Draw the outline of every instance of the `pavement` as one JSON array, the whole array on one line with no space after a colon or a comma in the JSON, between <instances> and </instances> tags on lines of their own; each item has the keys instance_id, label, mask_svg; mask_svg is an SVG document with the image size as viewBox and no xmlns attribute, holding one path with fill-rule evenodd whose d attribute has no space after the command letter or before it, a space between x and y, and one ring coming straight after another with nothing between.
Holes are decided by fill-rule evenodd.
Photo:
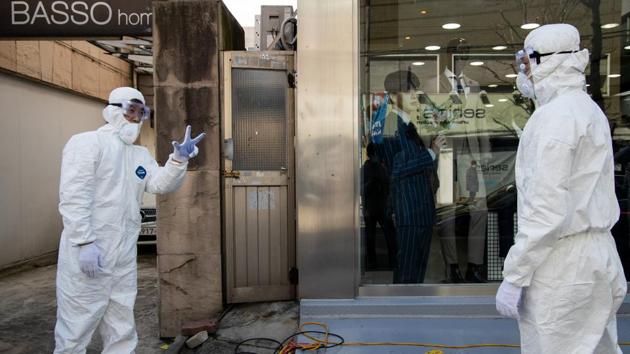
<instances>
[{"instance_id":1,"label":"pavement","mask_svg":"<svg viewBox=\"0 0 630 354\"><path fill-rule=\"evenodd\" d=\"M49 265L0 274L0 344L0 354L51 354L54 349L54 329L56 318L56 304L55 287L56 265ZM269 337L280 340L292 334L297 329L299 306L298 302L273 302L271 303L245 304L226 308L218 332L202 345L194 350L184 348L180 353L191 354L233 354L237 344L243 340L252 337ZM159 339L158 326L158 287L155 250L143 250L138 259L138 292L135 309L135 317L139 341L136 354L167 353L168 345L173 339ZM269 344L264 342L254 342L252 346L241 347L242 351L253 353L270 353ZM101 352L102 346L99 335L95 334L91 343L87 350L87 354L96 354Z\"/></svg>"},{"instance_id":2,"label":"pavement","mask_svg":"<svg viewBox=\"0 0 630 354\"><path fill-rule=\"evenodd\" d=\"M325 323L331 332L341 335L347 342L417 342L463 346L468 344L489 343L518 344L519 340L516 322L489 314L494 307L493 299L475 298L444 298L426 299L410 297L393 300L389 298L361 298L346 300L304 300L300 305L297 301L242 304L226 307L222 315L218 331L202 345L194 350L185 347L179 352L185 354L234 354L236 346L245 339L262 337L281 341L296 332L299 323L311 321ZM52 353L54 348L54 327L56 319L55 281L56 265L32 268L10 273L0 273L0 354L29 354ZM135 314L139 342L136 354L169 353L168 348L173 339L159 338L158 327L158 288L155 249L140 255L138 259L138 292ZM339 347L327 350L327 354L401 354L422 353L465 354L518 353L518 349L506 348L490 348L444 349L436 352L437 347L385 346ZM239 348L238 353L273 354L276 344L261 340L247 343ZM630 315L626 309L618 316L619 338L621 342L630 342ZM102 348L100 339L96 333L86 354L99 354ZM630 346L623 346L623 353L630 353ZM322 330L311 325L305 329ZM308 342L304 337L299 341Z\"/></svg>"}]
</instances>

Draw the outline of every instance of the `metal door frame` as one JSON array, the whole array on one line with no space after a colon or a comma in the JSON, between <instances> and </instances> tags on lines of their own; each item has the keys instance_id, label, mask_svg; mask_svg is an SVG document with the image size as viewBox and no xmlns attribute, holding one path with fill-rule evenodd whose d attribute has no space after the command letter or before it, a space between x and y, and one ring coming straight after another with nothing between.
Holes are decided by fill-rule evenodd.
<instances>
[{"instance_id":1,"label":"metal door frame","mask_svg":"<svg viewBox=\"0 0 630 354\"><path fill-rule=\"evenodd\" d=\"M240 184L238 178L230 178L241 171L233 172L232 160L228 159L223 147L221 163L222 167L221 188L223 195L222 236L223 240L224 280L226 303L284 300L294 299L296 295L296 286L292 284L287 292L287 286L273 286L259 287L245 287L236 289L235 284L233 256L228 253L235 250L232 236L234 232L233 225L228 218L233 217L233 186L247 185L247 183ZM284 71L288 73L294 70L294 52L286 51L244 52L221 52L221 73L223 74L221 92L222 111L221 118L221 133L222 139L232 138L232 68L275 70ZM291 268L296 267L296 233L295 210L295 90L288 86L286 99L287 127L287 163L286 178L281 171L245 171L244 177L255 177L257 182L262 185L282 185L287 184L287 243L288 259L287 280Z\"/></svg>"}]
</instances>

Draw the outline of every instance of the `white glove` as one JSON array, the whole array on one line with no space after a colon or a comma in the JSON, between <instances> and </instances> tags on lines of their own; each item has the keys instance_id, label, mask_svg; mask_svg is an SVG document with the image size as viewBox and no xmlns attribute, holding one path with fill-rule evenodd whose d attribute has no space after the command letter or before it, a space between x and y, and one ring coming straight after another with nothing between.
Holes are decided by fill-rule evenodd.
<instances>
[{"instance_id":1,"label":"white glove","mask_svg":"<svg viewBox=\"0 0 630 354\"><path fill-rule=\"evenodd\" d=\"M521 303L522 291L522 287L518 287L504 280L501 284L498 290L496 297L496 306L497 310L501 315L512 318L516 319L520 319L519 312L519 307Z\"/></svg>"},{"instance_id":2,"label":"white glove","mask_svg":"<svg viewBox=\"0 0 630 354\"><path fill-rule=\"evenodd\" d=\"M81 271L91 278L95 277L97 273L101 271L101 253L99 249L94 242L80 247L79 252L79 263Z\"/></svg>"},{"instance_id":3,"label":"white glove","mask_svg":"<svg viewBox=\"0 0 630 354\"><path fill-rule=\"evenodd\" d=\"M189 124L186 129L184 140L181 144L176 141L173 141L172 144L174 148L173 157L175 161L181 162L185 162L194 157L197 156L199 150L196 145L199 142L205 137L205 133L202 133L193 139L191 139L191 127Z\"/></svg>"}]
</instances>

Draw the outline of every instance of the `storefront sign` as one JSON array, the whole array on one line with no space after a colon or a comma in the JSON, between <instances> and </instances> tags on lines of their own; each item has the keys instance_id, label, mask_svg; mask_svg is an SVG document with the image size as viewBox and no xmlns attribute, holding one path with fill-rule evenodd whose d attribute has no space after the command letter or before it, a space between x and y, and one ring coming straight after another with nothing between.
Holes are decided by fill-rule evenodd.
<instances>
[{"instance_id":1,"label":"storefront sign","mask_svg":"<svg viewBox=\"0 0 630 354\"><path fill-rule=\"evenodd\" d=\"M469 154L462 154L458 156L457 163L457 176L459 195L460 198L468 196L469 186L466 185L467 181L467 172L471 165L471 161L475 160L477 163L478 188L477 197L485 197L489 194L501 188L506 188L507 186L515 184L514 174L516 159L516 150L512 151L496 151L483 153Z\"/></svg>"},{"instance_id":2,"label":"storefront sign","mask_svg":"<svg viewBox=\"0 0 630 354\"><path fill-rule=\"evenodd\" d=\"M152 0L110 0L106 1L86 0L82 1L66 0L5 0L0 2L0 37L119 37L124 35L133 36L150 36L152 27Z\"/></svg>"}]
</instances>

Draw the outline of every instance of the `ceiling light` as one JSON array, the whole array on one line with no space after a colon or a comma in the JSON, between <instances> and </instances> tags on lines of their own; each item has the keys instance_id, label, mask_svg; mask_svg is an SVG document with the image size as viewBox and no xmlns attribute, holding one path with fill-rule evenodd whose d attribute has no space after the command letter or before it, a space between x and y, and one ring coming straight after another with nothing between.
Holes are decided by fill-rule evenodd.
<instances>
[{"instance_id":1,"label":"ceiling light","mask_svg":"<svg viewBox=\"0 0 630 354\"><path fill-rule=\"evenodd\" d=\"M623 48L626 50L630 50L630 45L628 45Z\"/></svg>"},{"instance_id":2,"label":"ceiling light","mask_svg":"<svg viewBox=\"0 0 630 354\"><path fill-rule=\"evenodd\" d=\"M485 104L485 107L490 108L495 106L492 104Z\"/></svg>"},{"instance_id":3,"label":"ceiling light","mask_svg":"<svg viewBox=\"0 0 630 354\"><path fill-rule=\"evenodd\" d=\"M412 38L410 36L406 36L405 38L406 40L410 40Z\"/></svg>"},{"instance_id":4,"label":"ceiling light","mask_svg":"<svg viewBox=\"0 0 630 354\"><path fill-rule=\"evenodd\" d=\"M470 65L473 66L480 66L484 65L484 62L480 61L473 61L475 62L471 62Z\"/></svg>"},{"instance_id":5,"label":"ceiling light","mask_svg":"<svg viewBox=\"0 0 630 354\"><path fill-rule=\"evenodd\" d=\"M609 24L605 24L600 27L604 29L609 29L614 28L619 26L619 23L607 23Z\"/></svg>"},{"instance_id":6,"label":"ceiling light","mask_svg":"<svg viewBox=\"0 0 630 354\"><path fill-rule=\"evenodd\" d=\"M452 30L457 29L461 27L461 25L457 23L447 23L443 25L442 24L442 28L448 30Z\"/></svg>"},{"instance_id":7,"label":"ceiling light","mask_svg":"<svg viewBox=\"0 0 630 354\"><path fill-rule=\"evenodd\" d=\"M618 74L611 74L607 76L610 78L618 78L622 75Z\"/></svg>"},{"instance_id":8,"label":"ceiling light","mask_svg":"<svg viewBox=\"0 0 630 354\"><path fill-rule=\"evenodd\" d=\"M498 51L499 51L507 49L507 46L501 45L497 46L492 47L493 50Z\"/></svg>"},{"instance_id":9,"label":"ceiling light","mask_svg":"<svg viewBox=\"0 0 630 354\"><path fill-rule=\"evenodd\" d=\"M436 45L431 45L426 47L425 46L425 50L432 51L436 51L440 49L441 49L441 47Z\"/></svg>"},{"instance_id":10,"label":"ceiling light","mask_svg":"<svg viewBox=\"0 0 630 354\"><path fill-rule=\"evenodd\" d=\"M508 74L506 75L505 76L505 77L510 78L515 78L519 75L515 74Z\"/></svg>"},{"instance_id":11,"label":"ceiling light","mask_svg":"<svg viewBox=\"0 0 630 354\"><path fill-rule=\"evenodd\" d=\"M426 10L420 10L420 14L425 15L429 12Z\"/></svg>"},{"instance_id":12,"label":"ceiling light","mask_svg":"<svg viewBox=\"0 0 630 354\"><path fill-rule=\"evenodd\" d=\"M425 65L425 63L421 61L416 61L418 62L413 62L412 65L416 66L420 66Z\"/></svg>"},{"instance_id":13,"label":"ceiling light","mask_svg":"<svg viewBox=\"0 0 630 354\"><path fill-rule=\"evenodd\" d=\"M500 98L502 99L498 99L498 102L506 102L509 100L505 98Z\"/></svg>"},{"instance_id":14,"label":"ceiling light","mask_svg":"<svg viewBox=\"0 0 630 354\"><path fill-rule=\"evenodd\" d=\"M488 87L491 88L495 88L499 86L496 84L489 84Z\"/></svg>"},{"instance_id":15,"label":"ceiling light","mask_svg":"<svg viewBox=\"0 0 630 354\"><path fill-rule=\"evenodd\" d=\"M535 29L536 28L540 27L540 24L536 23L527 23L522 25L521 24L521 28L527 30Z\"/></svg>"}]
</instances>

